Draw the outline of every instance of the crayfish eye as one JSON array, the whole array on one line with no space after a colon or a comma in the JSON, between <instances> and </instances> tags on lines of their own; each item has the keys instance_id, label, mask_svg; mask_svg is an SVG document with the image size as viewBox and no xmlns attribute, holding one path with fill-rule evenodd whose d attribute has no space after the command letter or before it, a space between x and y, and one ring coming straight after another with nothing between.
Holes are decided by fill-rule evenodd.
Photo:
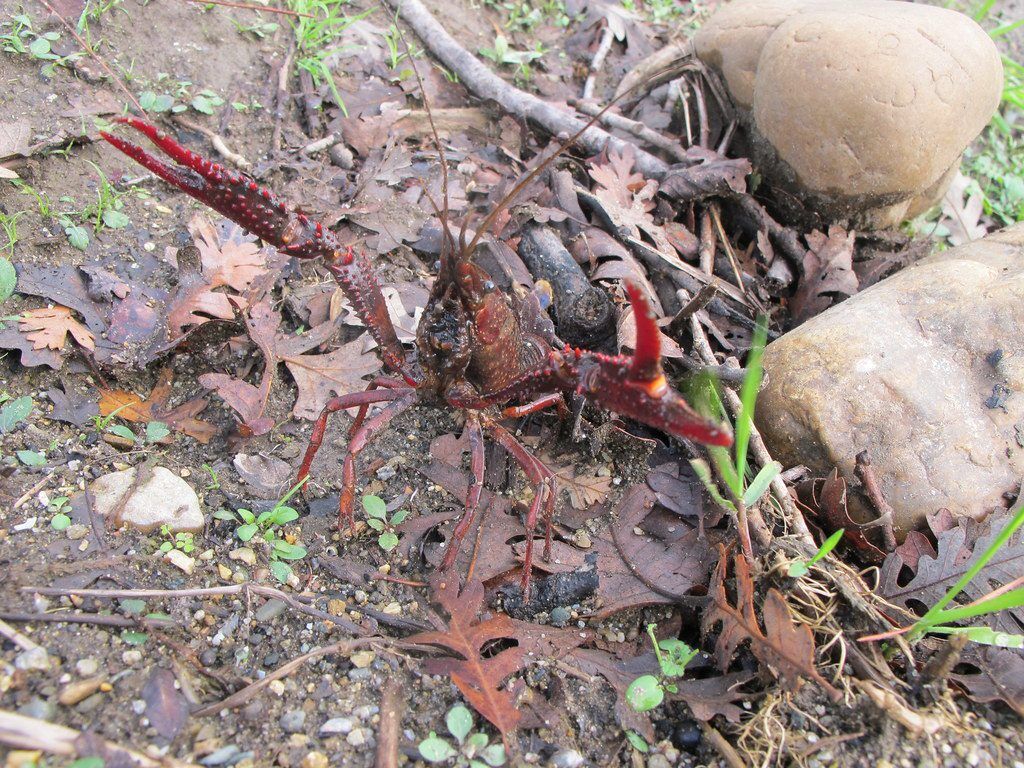
<instances>
[{"instance_id":1,"label":"crayfish eye","mask_svg":"<svg viewBox=\"0 0 1024 768\"><path fill-rule=\"evenodd\" d=\"M492 280L488 280L483 283L483 288L485 292L490 292L494 291L496 286Z\"/></svg>"},{"instance_id":2,"label":"crayfish eye","mask_svg":"<svg viewBox=\"0 0 1024 768\"><path fill-rule=\"evenodd\" d=\"M439 259L434 262L433 267L434 271L436 272L440 270L441 266L441 260Z\"/></svg>"}]
</instances>

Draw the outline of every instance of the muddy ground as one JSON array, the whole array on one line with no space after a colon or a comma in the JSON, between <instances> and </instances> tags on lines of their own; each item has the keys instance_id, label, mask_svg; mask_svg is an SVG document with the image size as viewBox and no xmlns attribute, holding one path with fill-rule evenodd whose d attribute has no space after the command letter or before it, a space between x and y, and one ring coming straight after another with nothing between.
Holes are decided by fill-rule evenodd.
<instances>
[{"instance_id":1,"label":"muddy ground","mask_svg":"<svg viewBox=\"0 0 1024 768\"><path fill-rule=\"evenodd\" d=\"M325 615L336 615L399 634L396 621L429 622L426 590L380 577L422 582L433 572L419 551L384 553L362 525L356 537L338 537L334 516L347 417L336 418L315 464L308 500L295 504L305 514L287 530L310 551L294 568L298 583L324 615L312 617L278 601L246 600L240 595L147 600L144 605L76 597L74 606L118 617L167 613L167 626L124 627L58 623L11 623L49 652L50 670L14 670L18 647L3 643L0 707L88 732L147 754L213 765L373 765L383 688L389 679L401 683L401 761L415 762L415 744L432 730L443 732L445 712L461 698L447 677L424 674L417 660L373 649L315 659L233 708L178 723L174 708L153 705L168 684L190 705L211 703L308 651L349 636ZM61 370L22 366L13 351L0 357L4 393L33 398L35 409L27 425L1 438L0 610L9 613L43 612L73 604L68 597L32 595L31 586L181 589L255 582L276 585L262 557L253 567L228 555L239 546L232 523L212 518L217 509L266 509L274 498L242 482L232 462L237 453L272 457L297 466L312 425L289 416L297 393L286 371L279 371L265 411L277 426L265 435L237 441L235 414L213 395L202 417L217 433L206 445L179 433L167 444L115 447L88 420L79 426L53 420L47 392L60 385L72 399L95 402L101 384L145 395L154 387L160 364L93 370L82 357L67 351ZM0 210L26 213L18 219L15 264L78 265L86 263L139 271L153 285L172 279L173 265L161 259L166 248L190 242L185 226L199 205L155 180L97 138L92 119L119 113L126 96L103 79L96 60L85 58L44 77L38 58L0 53L0 125L27 119L37 151L17 166L17 174L61 209L80 207L98 194L97 167L131 191L123 198L128 227L92 232L85 253L72 247L61 225L42 214L32 198L5 184L0 189ZM288 53L291 35L283 25L263 39L238 27L277 19L245 10L165 0L147 3L124 0L90 23L92 44L136 96L160 83L188 81L225 99L210 117L188 110L187 117L227 138L231 148L263 169L262 181L286 194L303 190L301 174L266 163L275 129L291 149L308 143L300 110L291 102L277 121L274 111L277 72ZM743 723L722 725L730 741L761 755L776 740L775 764L844 765L1023 765L1019 720L1002 709L946 698L950 729L915 743L888 717L853 696L835 706L808 685L796 696L752 687ZM594 765L725 765L682 704L670 705L655 724L655 753L645 757L630 747L613 709L614 696L603 681L542 659L525 677L536 693L539 728L520 732L517 748L525 763L573 765L573 750ZM81 492L90 479L152 459L184 478L199 492L208 526L195 540L195 571L189 576L159 557L160 532L96 531ZM431 442L462 427L453 413L419 406L403 415L362 457L361 490L401 502L413 517L462 509L458 500L419 471L431 463ZM678 625L693 618L669 607L625 611L603 621L586 621L594 605L574 604L571 619L614 645L644 650L646 623ZM206 394L197 377L214 369L246 363L228 349L214 353L175 352L165 361L173 370L172 406ZM560 441L563 462L619 479L634 474L647 449L634 443L591 451ZM433 7L471 50L491 44L501 13L458 0ZM4 12L28 13L37 32L61 32L54 48L61 56L78 49L58 20L33 2L4 1ZM543 94L572 67L557 57L560 29L545 22L539 34L553 49L532 82ZM408 251L384 265L385 279L428 282L429 268ZM326 284L325 273L305 264L289 276L291 289ZM70 529L52 530L52 499L72 496ZM6 317L41 305L39 298L17 294L2 306ZM185 129L178 135L191 146L211 152L203 134ZM24 449L45 454L43 466L25 466L15 455ZM79 15L71 1L54 5L72 19ZM45 756L38 765L67 765L71 760ZM509 495L523 498L522 482L513 482ZM242 113L230 104L265 105ZM352 175L339 175L341 191Z\"/></svg>"}]
</instances>

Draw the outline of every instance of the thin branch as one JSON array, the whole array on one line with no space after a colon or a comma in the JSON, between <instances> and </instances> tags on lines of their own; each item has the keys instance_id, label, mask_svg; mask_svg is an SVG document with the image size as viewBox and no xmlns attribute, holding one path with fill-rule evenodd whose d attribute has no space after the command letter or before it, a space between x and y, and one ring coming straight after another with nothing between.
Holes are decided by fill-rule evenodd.
<instances>
[{"instance_id":1,"label":"thin branch","mask_svg":"<svg viewBox=\"0 0 1024 768\"><path fill-rule=\"evenodd\" d=\"M603 29L601 40L592 60L591 67L582 92L582 99L589 99L593 98L594 89L596 85L597 76L603 65L604 61L611 49L615 37L610 25L606 22Z\"/></svg>"},{"instance_id":2,"label":"thin branch","mask_svg":"<svg viewBox=\"0 0 1024 768\"><path fill-rule=\"evenodd\" d=\"M667 153L675 160L679 162L691 162L679 142L647 127L642 123L613 112L607 112L600 117L600 122L611 128L625 131L635 136L639 139ZM581 112L590 116L595 116L600 111L600 107L583 101L570 99L568 103Z\"/></svg>"},{"instance_id":3,"label":"thin branch","mask_svg":"<svg viewBox=\"0 0 1024 768\"><path fill-rule=\"evenodd\" d=\"M585 121L506 83L454 39L419 0L384 0L413 29L430 52L473 93L480 98L493 100L509 113L534 122L554 136L571 136L585 127ZM658 158L628 142L613 136L595 126L591 126L578 138L578 143L585 152L596 155L610 147L621 153L629 150L635 152L635 167L648 178L660 178L667 172L668 166Z\"/></svg>"},{"instance_id":4,"label":"thin branch","mask_svg":"<svg viewBox=\"0 0 1024 768\"><path fill-rule=\"evenodd\" d=\"M313 14L270 6L266 6L228 0L186 0L189 2L206 5L218 5L228 7L252 10L297 17L312 18L316 18Z\"/></svg>"}]
</instances>

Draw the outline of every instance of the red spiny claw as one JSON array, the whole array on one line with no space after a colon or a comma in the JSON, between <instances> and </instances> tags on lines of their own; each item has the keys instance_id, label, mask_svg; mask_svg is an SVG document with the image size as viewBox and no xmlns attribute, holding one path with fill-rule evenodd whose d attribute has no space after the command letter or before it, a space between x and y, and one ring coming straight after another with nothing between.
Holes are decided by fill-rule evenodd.
<instances>
[{"instance_id":1,"label":"red spiny claw","mask_svg":"<svg viewBox=\"0 0 1024 768\"><path fill-rule=\"evenodd\" d=\"M185 148L168 135L154 126L134 117L121 117L116 120L141 132L179 165L173 166L162 161L135 144L102 131L104 139L154 173L211 208L237 223L287 254L302 258L326 257L330 260L352 260L351 250L343 249L332 233L303 214L291 211L284 201L245 174L234 172Z\"/></svg>"},{"instance_id":2,"label":"red spiny claw","mask_svg":"<svg viewBox=\"0 0 1024 768\"><path fill-rule=\"evenodd\" d=\"M575 372L578 390L602 406L674 435L710 445L729 446L732 442L732 434L728 426L706 418L695 411L667 381L661 366L660 335L652 308L638 287L627 281L626 288L634 310L637 332L635 353L631 356L608 356L576 350L566 350L567 365Z\"/></svg>"},{"instance_id":3,"label":"red spiny claw","mask_svg":"<svg viewBox=\"0 0 1024 768\"><path fill-rule=\"evenodd\" d=\"M106 132L101 132L102 138L158 176L274 246L287 255L305 259L323 257L373 337L381 347L385 363L392 370L402 371L410 385L415 383L405 371L405 356L387 310L387 306L372 269L365 257L356 258L351 247L343 247L333 233L304 214L293 210L272 192L245 174L234 172L187 149L151 124L134 117L121 117L116 120L140 131L178 165L171 165L157 158L138 145Z\"/></svg>"}]
</instances>

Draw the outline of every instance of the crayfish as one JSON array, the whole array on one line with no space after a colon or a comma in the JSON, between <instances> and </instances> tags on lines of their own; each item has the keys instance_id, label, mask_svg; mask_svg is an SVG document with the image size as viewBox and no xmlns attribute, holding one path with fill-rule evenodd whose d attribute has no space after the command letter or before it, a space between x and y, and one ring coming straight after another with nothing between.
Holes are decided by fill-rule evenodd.
<instances>
[{"instance_id":1,"label":"crayfish","mask_svg":"<svg viewBox=\"0 0 1024 768\"><path fill-rule=\"evenodd\" d=\"M726 446L733 440L729 428L699 415L666 380L661 363L660 338L652 308L636 285L625 284L636 318L637 335L634 354L612 356L574 348L560 342L544 307L546 297L542 289L521 295L498 290L488 274L473 259L477 244L515 195L574 140L570 140L526 177L487 217L467 244L465 225L457 238L448 226L447 205L439 213L443 231L438 271L417 331L414 357L407 354L396 333L374 270L367 256L342 245L334 234L243 174L233 172L190 151L153 126L134 117L118 119L144 134L178 164L167 164L131 142L104 132L103 138L161 178L250 231L285 254L304 259L321 258L379 346L385 366L393 375L372 379L365 390L331 398L316 421L298 475L299 482L307 477L332 412L358 408L343 463L338 525L353 524L357 456L396 416L417 403L462 410L469 439L471 480L463 512L441 566L448 570L477 513L484 480L484 434L499 443L522 469L536 490L525 519L526 541L522 587L528 601L535 528L541 514L546 524L544 558L549 557L556 490L554 474L501 423L502 419L521 416L555 406L565 411L564 395L579 395L599 406L671 434L707 444ZM438 144L446 193L445 158Z\"/></svg>"}]
</instances>

